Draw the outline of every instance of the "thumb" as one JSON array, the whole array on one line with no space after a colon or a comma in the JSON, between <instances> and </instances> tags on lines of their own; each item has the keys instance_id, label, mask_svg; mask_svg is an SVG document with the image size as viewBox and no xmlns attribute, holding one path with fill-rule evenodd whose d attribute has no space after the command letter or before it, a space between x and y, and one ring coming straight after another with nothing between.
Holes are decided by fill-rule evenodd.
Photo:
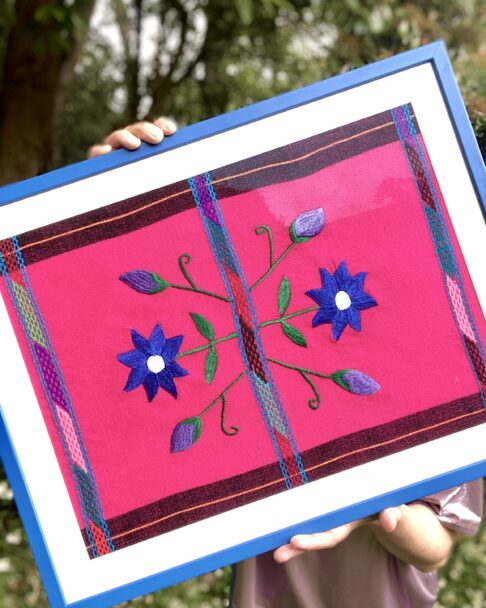
<instances>
[{"instance_id":1,"label":"thumb","mask_svg":"<svg viewBox=\"0 0 486 608\"><path fill-rule=\"evenodd\" d=\"M386 532L393 532L397 527L402 517L401 507L393 507L383 510L379 515L379 523L382 529Z\"/></svg>"}]
</instances>

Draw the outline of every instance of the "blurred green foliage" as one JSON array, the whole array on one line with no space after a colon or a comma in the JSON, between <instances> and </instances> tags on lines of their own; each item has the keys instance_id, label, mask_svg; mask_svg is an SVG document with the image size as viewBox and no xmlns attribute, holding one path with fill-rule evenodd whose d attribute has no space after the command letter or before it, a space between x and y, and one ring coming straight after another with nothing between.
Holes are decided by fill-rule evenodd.
<instances>
[{"instance_id":1,"label":"blurred green foliage","mask_svg":"<svg viewBox=\"0 0 486 608\"><path fill-rule=\"evenodd\" d=\"M472 110L486 113L486 55L484 44L486 29L486 3L480 0L342 0L229 0L192 1L190 11L181 10L188 3L161 0L139 3L140 13L134 13L132 0L106 0L98 21L99 27L92 28L66 95L59 133L61 151L56 160L60 165L83 158L86 150L86 133L97 134L96 142L111 130L118 118L118 125L160 115L172 116L180 125L192 123L310 83L439 38L445 40L465 97ZM121 41L117 48L109 41L114 37ZM100 102L112 111L100 111Z\"/></svg>"},{"instance_id":2,"label":"blurred green foliage","mask_svg":"<svg viewBox=\"0 0 486 608\"><path fill-rule=\"evenodd\" d=\"M486 66L484 35L486 28L486 3L482 0L258 0L3 0L0 4L0 150L4 155L0 183L83 159L88 147L119 126L161 115L173 117L181 126L213 116L440 38L446 42L468 106L485 114ZM46 57L38 77L42 82L29 87L28 73ZM25 115L33 114L37 107L52 115L36 115L37 130L26 124ZM47 75L47 68L55 60L57 66ZM20 146L9 160L8 151ZM12 53L5 54L7 40ZM28 50L21 42L29 38ZM2 112L6 117L2 127Z\"/></svg>"}]
</instances>

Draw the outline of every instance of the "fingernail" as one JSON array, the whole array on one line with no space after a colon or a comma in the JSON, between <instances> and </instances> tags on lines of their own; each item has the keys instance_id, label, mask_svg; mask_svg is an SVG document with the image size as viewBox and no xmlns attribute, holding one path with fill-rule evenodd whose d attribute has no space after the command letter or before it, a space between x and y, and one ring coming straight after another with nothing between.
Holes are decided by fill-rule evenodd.
<instances>
[{"instance_id":1,"label":"fingernail","mask_svg":"<svg viewBox=\"0 0 486 608\"><path fill-rule=\"evenodd\" d=\"M129 132L126 136L126 140L131 144L135 146L141 145L140 144L140 139L132 134L130 133Z\"/></svg>"},{"instance_id":2,"label":"fingernail","mask_svg":"<svg viewBox=\"0 0 486 608\"><path fill-rule=\"evenodd\" d=\"M294 536L291 540L291 543L294 547L302 549L306 549L309 544L308 539L304 536L296 535L298 536Z\"/></svg>"},{"instance_id":3,"label":"fingernail","mask_svg":"<svg viewBox=\"0 0 486 608\"><path fill-rule=\"evenodd\" d=\"M177 128L175 124L175 123L170 120L166 120L164 126L167 130L174 132Z\"/></svg>"},{"instance_id":4,"label":"fingernail","mask_svg":"<svg viewBox=\"0 0 486 608\"><path fill-rule=\"evenodd\" d=\"M163 133L160 129L156 128L152 129L151 129L149 133L151 138L152 138L158 141L162 139L163 137Z\"/></svg>"},{"instance_id":5,"label":"fingernail","mask_svg":"<svg viewBox=\"0 0 486 608\"><path fill-rule=\"evenodd\" d=\"M391 515L391 519L393 523L393 526L396 527L398 523L399 517L400 514L398 509L396 508L392 508L390 509Z\"/></svg>"}]
</instances>

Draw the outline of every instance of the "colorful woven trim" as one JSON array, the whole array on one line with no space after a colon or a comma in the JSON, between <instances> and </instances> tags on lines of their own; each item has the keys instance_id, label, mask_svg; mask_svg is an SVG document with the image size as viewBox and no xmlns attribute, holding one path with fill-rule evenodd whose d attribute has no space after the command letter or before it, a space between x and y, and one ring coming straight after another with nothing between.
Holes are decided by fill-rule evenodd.
<instances>
[{"instance_id":1,"label":"colorful woven trim","mask_svg":"<svg viewBox=\"0 0 486 608\"><path fill-rule=\"evenodd\" d=\"M222 217L217 198L212 186L210 174L206 173L189 179L189 184L206 231L208 239L214 254L230 300L241 353L250 382L275 450L286 487L290 489L308 481L290 425L270 371L261 340L254 306L246 280Z\"/></svg>"},{"instance_id":2,"label":"colorful woven trim","mask_svg":"<svg viewBox=\"0 0 486 608\"><path fill-rule=\"evenodd\" d=\"M485 422L486 369L484 351L470 311L430 168L418 136L418 126L407 105L221 168L187 181L182 181L21 235L0 243L0 274L4 275L9 294L25 335L72 473L85 526L83 534L91 558L114 550L123 547L280 491L284 483L289 488L462 429ZM351 157L400 139L414 177L440 265L452 312L480 390L478 394L414 415L410 431L404 432L404 419L340 438L299 454L286 415L275 388L261 344L255 312L248 288L221 216L218 200L271 184L295 180ZM73 409L43 320L29 284L25 266L61 253L133 231L197 206L229 295L241 353L251 385L279 461L233 478L177 494L108 520L104 520L96 485ZM183 420L186 425L196 418Z\"/></svg>"},{"instance_id":3,"label":"colorful woven trim","mask_svg":"<svg viewBox=\"0 0 486 608\"><path fill-rule=\"evenodd\" d=\"M440 201L427 159L419 139L412 119L410 105L405 105L391 111L397 130L417 188L435 249L454 319L479 388L483 403L486 408L486 356L468 302L449 233L441 207Z\"/></svg>"},{"instance_id":4,"label":"colorful woven trim","mask_svg":"<svg viewBox=\"0 0 486 608\"><path fill-rule=\"evenodd\" d=\"M69 465L76 490L85 526L85 532L89 540L93 557L97 557L115 550L107 524L104 518L94 477L73 408L43 319L32 291L21 253L19 249L17 237L0 242L0 272L4 277L9 294L22 327L40 380Z\"/></svg>"},{"instance_id":5,"label":"colorful woven trim","mask_svg":"<svg viewBox=\"0 0 486 608\"><path fill-rule=\"evenodd\" d=\"M219 200L227 197L270 185L300 179L341 161L399 140L398 135L389 110L276 149L211 171L212 183ZM194 199L186 179L164 187L147 192L19 235L20 248L27 266L58 254L134 231L195 207Z\"/></svg>"},{"instance_id":6,"label":"colorful woven trim","mask_svg":"<svg viewBox=\"0 0 486 608\"><path fill-rule=\"evenodd\" d=\"M486 413L478 393L450 402L362 431L352 433L302 452L302 457L310 482L375 460L486 422ZM112 518L108 522L117 550L243 505L275 494L281 486L281 471L276 462L236 476L175 494ZM85 542L89 550L89 542L83 530Z\"/></svg>"}]
</instances>

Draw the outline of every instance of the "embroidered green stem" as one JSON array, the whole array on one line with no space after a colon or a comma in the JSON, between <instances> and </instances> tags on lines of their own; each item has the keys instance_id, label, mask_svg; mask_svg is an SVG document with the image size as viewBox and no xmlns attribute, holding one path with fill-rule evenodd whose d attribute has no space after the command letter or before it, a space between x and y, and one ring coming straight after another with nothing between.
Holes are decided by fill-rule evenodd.
<instances>
[{"instance_id":1,"label":"embroidered green stem","mask_svg":"<svg viewBox=\"0 0 486 608\"><path fill-rule=\"evenodd\" d=\"M325 374L312 370L302 367L285 363L281 361L268 357L268 361L281 366L288 369L294 370L301 374L311 375L319 377L325 379L332 379L332 375Z\"/></svg>"},{"instance_id":2,"label":"embroidered green stem","mask_svg":"<svg viewBox=\"0 0 486 608\"><path fill-rule=\"evenodd\" d=\"M184 351L179 352L175 359L203 351L219 343L233 339L237 337L237 332L232 332L232 333L217 339L209 341L207 344ZM275 319L273 319L260 323L259 327L261 328L269 325L282 323L289 319L317 310L320 306L316 306L294 312Z\"/></svg>"},{"instance_id":3,"label":"embroidered green stem","mask_svg":"<svg viewBox=\"0 0 486 608\"><path fill-rule=\"evenodd\" d=\"M197 293L218 299L222 301L229 302L228 298L215 293L200 289L196 287L191 287L170 283L169 286L176 289L184 290L193 292Z\"/></svg>"},{"instance_id":4,"label":"embroidered green stem","mask_svg":"<svg viewBox=\"0 0 486 608\"><path fill-rule=\"evenodd\" d=\"M226 427L225 422L226 402L226 398L224 393L221 398L222 405L221 416L221 429L224 434L228 436L232 436L239 432L239 427L231 425L229 431Z\"/></svg>"},{"instance_id":5,"label":"embroidered green stem","mask_svg":"<svg viewBox=\"0 0 486 608\"><path fill-rule=\"evenodd\" d=\"M237 337L237 332L232 332L232 333L217 339L211 341L204 345L191 349L184 351L179 352L175 359L177 359L182 357L188 355L203 351L214 346L215 345L225 341L230 340Z\"/></svg>"},{"instance_id":6,"label":"embroidered green stem","mask_svg":"<svg viewBox=\"0 0 486 608\"><path fill-rule=\"evenodd\" d=\"M284 322L288 319L292 318L318 310L320 306L314 306L308 308L285 315L276 319L269 320L261 323L259 327L265 327L274 324L278 324Z\"/></svg>"},{"instance_id":7,"label":"embroidered green stem","mask_svg":"<svg viewBox=\"0 0 486 608\"><path fill-rule=\"evenodd\" d=\"M197 289L196 285L194 281L187 270L186 265L190 263L192 259L191 254L184 253L179 256L178 261L179 267L181 272L188 282L193 289Z\"/></svg>"},{"instance_id":8,"label":"embroidered green stem","mask_svg":"<svg viewBox=\"0 0 486 608\"><path fill-rule=\"evenodd\" d=\"M224 399L229 390L235 385L246 375L246 371L243 371L240 375L235 378L231 383L227 385L225 389L203 410L197 415L201 418L204 415L221 400Z\"/></svg>"},{"instance_id":9,"label":"embroidered green stem","mask_svg":"<svg viewBox=\"0 0 486 608\"><path fill-rule=\"evenodd\" d=\"M321 403L321 397L316 385L310 376L311 375L326 379L332 379L332 375L328 375L305 368L285 363L281 361L272 358L268 358L269 361L282 367L296 371L311 388L314 394L314 397L308 400L308 406L312 409L318 409Z\"/></svg>"},{"instance_id":10,"label":"embroidered green stem","mask_svg":"<svg viewBox=\"0 0 486 608\"><path fill-rule=\"evenodd\" d=\"M186 267L191 261L192 259L191 255L187 253L184 253L179 256L178 261L179 267L182 274L189 284L189 286L179 285L180 284L169 283L168 286L178 289L183 290L190 291L218 299L222 301L229 302L228 298L212 292L198 288L195 282L188 271Z\"/></svg>"},{"instance_id":11,"label":"embroidered green stem","mask_svg":"<svg viewBox=\"0 0 486 608\"><path fill-rule=\"evenodd\" d=\"M273 271L283 260L293 248L293 247L299 243L292 242L272 264L271 264L266 272L250 287L250 292L254 289L268 277Z\"/></svg>"},{"instance_id":12,"label":"embroidered green stem","mask_svg":"<svg viewBox=\"0 0 486 608\"><path fill-rule=\"evenodd\" d=\"M266 225L260 225L255 228L255 233L258 235L268 234L267 235L269 243L269 267L273 266L274 260L274 250L273 237L272 232L270 227Z\"/></svg>"},{"instance_id":13,"label":"embroidered green stem","mask_svg":"<svg viewBox=\"0 0 486 608\"><path fill-rule=\"evenodd\" d=\"M311 388L315 396L315 397L308 399L308 406L312 409L317 410L321 402L320 394L318 389L314 382L305 372L299 371L300 375Z\"/></svg>"}]
</instances>

